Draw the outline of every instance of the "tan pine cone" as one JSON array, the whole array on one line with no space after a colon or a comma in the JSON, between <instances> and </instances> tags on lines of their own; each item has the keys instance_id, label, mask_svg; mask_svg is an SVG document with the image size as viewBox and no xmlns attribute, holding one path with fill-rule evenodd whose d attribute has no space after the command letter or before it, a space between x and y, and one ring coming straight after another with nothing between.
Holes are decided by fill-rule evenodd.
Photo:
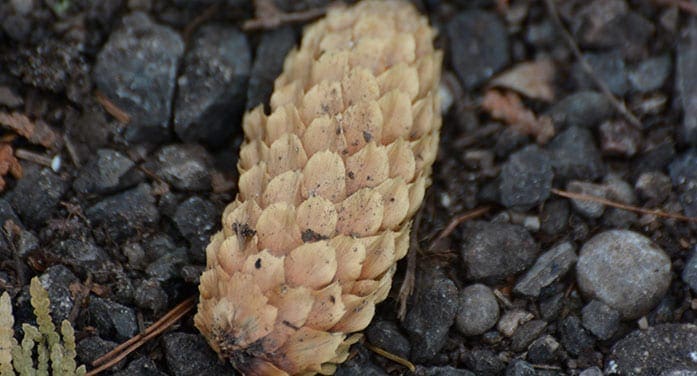
<instances>
[{"instance_id":1,"label":"tan pine cone","mask_svg":"<svg viewBox=\"0 0 697 376\"><path fill-rule=\"evenodd\" d=\"M246 115L243 122L246 140L240 151L238 198L223 211L223 229L213 237L207 249L207 268L201 277L199 307L194 321L215 351L247 375L333 374L337 364L347 360L349 347L359 339L358 333L370 323L377 303L387 298L396 264L407 253L411 220L422 201L436 154L441 121L437 91L443 53L435 51L432 43L435 33L424 18L406 1L385 1L364 1L350 8L332 9L326 17L305 29L300 48L292 51L285 61L283 73L276 80L268 117L260 106Z\"/></svg>"}]
</instances>

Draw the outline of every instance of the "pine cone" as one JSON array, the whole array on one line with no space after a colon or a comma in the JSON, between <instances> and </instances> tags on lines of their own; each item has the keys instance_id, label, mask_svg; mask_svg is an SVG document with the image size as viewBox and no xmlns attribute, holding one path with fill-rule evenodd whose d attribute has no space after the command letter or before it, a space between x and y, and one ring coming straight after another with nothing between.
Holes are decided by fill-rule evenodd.
<instances>
[{"instance_id":1,"label":"pine cone","mask_svg":"<svg viewBox=\"0 0 697 376\"><path fill-rule=\"evenodd\" d=\"M238 198L224 210L222 228L207 247L207 268L201 277L199 307L194 322L216 352L247 375L333 374L337 364L346 360L349 348L374 316L375 304L387 298L396 264L407 253L411 220L422 201L436 154L441 122L437 90L443 54L432 46L435 33L409 2L393 1L364 1L352 7L330 10L327 17L306 28L300 48L289 53L270 100L271 114L265 115L261 106L246 114L243 123L246 139L240 153Z\"/></svg>"}]
</instances>

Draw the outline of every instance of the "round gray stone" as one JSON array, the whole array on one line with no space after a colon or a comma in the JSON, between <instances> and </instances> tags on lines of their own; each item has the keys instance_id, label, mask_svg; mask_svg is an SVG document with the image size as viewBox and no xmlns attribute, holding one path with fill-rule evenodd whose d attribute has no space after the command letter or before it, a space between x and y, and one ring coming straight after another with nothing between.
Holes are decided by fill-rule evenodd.
<instances>
[{"instance_id":1,"label":"round gray stone","mask_svg":"<svg viewBox=\"0 0 697 376\"><path fill-rule=\"evenodd\" d=\"M475 284L467 287L461 292L458 312L456 318L456 325L459 331L464 335L469 336L473 336L482 334L494 326L498 320L499 316L499 307L495 297L491 289L485 285L481 284Z\"/></svg>"},{"instance_id":2,"label":"round gray stone","mask_svg":"<svg viewBox=\"0 0 697 376\"><path fill-rule=\"evenodd\" d=\"M669 257L655 244L649 239L637 233L626 230L611 230L596 235L584 244L581 250L577 265L577 281L583 293L591 299L597 299L620 312L623 318L628 319L638 318L645 314L658 303L669 287L671 263Z\"/></svg>"}]
</instances>

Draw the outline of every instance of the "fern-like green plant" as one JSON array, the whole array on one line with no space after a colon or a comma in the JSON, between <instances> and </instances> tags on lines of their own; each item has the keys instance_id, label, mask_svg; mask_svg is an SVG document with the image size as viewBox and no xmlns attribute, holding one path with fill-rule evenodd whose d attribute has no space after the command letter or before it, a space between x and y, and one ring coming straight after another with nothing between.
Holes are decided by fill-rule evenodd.
<instances>
[{"instance_id":1,"label":"fern-like green plant","mask_svg":"<svg viewBox=\"0 0 697 376\"><path fill-rule=\"evenodd\" d=\"M86 374L86 369L84 365L77 367L75 359L76 354L74 330L68 321L64 319L61 325L61 333L57 333L50 314L50 301L47 292L36 277L31 280L30 289L31 301L37 320L38 327L26 323L22 324L24 335L20 345L15 338L13 328L14 320L10 298L7 291L0 296L0 376L63 376L81 376Z\"/></svg>"}]
</instances>

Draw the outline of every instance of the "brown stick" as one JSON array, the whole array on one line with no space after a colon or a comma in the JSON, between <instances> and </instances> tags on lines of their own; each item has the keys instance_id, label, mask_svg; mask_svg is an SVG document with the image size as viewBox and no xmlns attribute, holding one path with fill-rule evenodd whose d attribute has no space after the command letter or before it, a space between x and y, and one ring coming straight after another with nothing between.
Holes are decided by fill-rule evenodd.
<instances>
[{"instance_id":1,"label":"brown stick","mask_svg":"<svg viewBox=\"0 0 697 376\"><path fill-rule=\"evenodd\" d=\"M163 332L191 310L194 306L195 297L190 297L182 302L171 310L160 319L147 328L144 332L136 335L99 358L92 362L92 366L98 367L87 372L86 376L92 376L96 375L100 372L109 368L116 364L149 340Z\"/></svg>"},{"instance_id":2,"label":"brown stick","mask_svg":"<svg viewBox=\"0 0 697 376\"><path fill-rule=\"evenodd\" d=\"M629 110L623 102L616 98L605 83L597 77L593 69L584 58L575 40L567 30L560 19L555 5L553 0L544 0L550 17L555 25L561 33L563 38L568 46L572 51L576 60L580 63L582 68L595 84L608 99L617 110L629 123L638 128L642 127L641 121Z\"/></svg>"},{"instance_id":3,"label":"brown stick","mask_svg":"<svg viewBox=\"0 0 697 376\"><path fill-rule=\"evenodd\" d=\"M654 215L658 217L668 218L688 222L697 222L697 217L691 217L674 213L668 213L658 209L646 209L639 207L624 204L616 202L600 197L577 193L570 192L556 189L551 189L551 192L559 196L578 200L591 201L603 204L609 206L625 210L643 214Z\"/></svg>"}]
</instances>

